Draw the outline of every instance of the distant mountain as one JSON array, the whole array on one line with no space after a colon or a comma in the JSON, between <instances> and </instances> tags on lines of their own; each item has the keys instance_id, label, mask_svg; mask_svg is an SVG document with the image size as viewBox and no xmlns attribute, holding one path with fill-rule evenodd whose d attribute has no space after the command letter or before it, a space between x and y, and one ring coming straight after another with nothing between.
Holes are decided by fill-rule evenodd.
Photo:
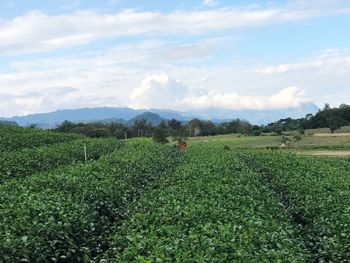
<instances>
[{"instance_id":1,"label":"distant mountain","mask_svg":"<svg viewBox=\"0 0 350 263\"><path fill-rule=\"evenodd\" d=\"M12 121L10 121L0 120L0 125L7 125L18 126L18 124L16 122Z\"/></svg>"},{"instance_id":2,"label":"distant mountain","mask_svg":"<svg viewBox=\"0 0 350 263\"><path fill-rule=\"evenodd\" d=\"M191 116L191 113L188 113L171 110L157 109L150 109L146 111L150 112L155 113L162 117L162 118L170 120L172 119L183 120L189 120L195 117Z\"/></svg>"},{"instance_id":3,"label":"distant mountain","mask_svg":"<svg viewBox=\"0 0 350 263\"><path fill-rule=\"evenodd\" d=\"M204 119L208 119L212 120L216 122L221 122L224 120L231 120L235 118L244 119L249 121L254 124L258 124L258 125L271 123L280 119L289 117L294 118L301 118L310 113L315 114L319 109L316 104L310 103L305 103L298 107L294 107L282 109L258 110L234 110L218 108L214 108L199 110L191 112L191 114L197 117Z\"/></svg>"},{"instance_id":4,"label":"distant mountain","mask_svg":"<svg viewBox=\"0 0 350 263\"><path fill-rule=\"evenodd\" d=\"M154 125L159 125L162 121L166 121L167 119L160 117L160 115L150 112L145 112L129 120L127 123L130 125L134 124L135 121L140 120L146 120L146 121L151 123Z\"/></svg>"},{"instance_id":5,"label":"distant mountain","mask_svg":"<svg viewBox=\"0 0 350 263\"><path fill-rule=\"evenodd\" d=\"M158 124L163 120L173 119L174 118L185 122L193 118L200 118L206 120L211 120L217 122L227 121L238 118L247 120L254 124L265 124L276 121L280 119L289 117L294 118L300 118L309 113L315 114L319 109L314 103L306 103L297 107L293 107L284 109L262 110L234 110L218 108L211 108L195 110L188 112L184 112L162 109L152 109L146 110L142 109L120 108L105 107L99 108L88 108L64 110L60 110L49 113L42 113L23 116L17 116L10 118L0 118L0 121L6 121L15 122L22 126L29 125L35 123L38 127L49 128L55 127L65 120L76 122L90 122L95 121L128 123L132 123L136 120L144 118L154 124Z\"/></svg>"},{"instance_id":6,"label":"distant mountain","mask_svg":"<svg viewBox=\"0 0 350 263\"><path fill-rule=\"evenodd\" d=\"M5 120L14 121L23 126L29 125L33 123L40 123L41 125L48 124L58 124L66 120L74 122L86 122L97 121L114 118L118 118L127 120L132 118L145 111L128 108L117 108L103 107L101 108L86 108L76 109L60 110L48 113L41 113L24 116L16 116L11 118L3 119Z\"/></svg>"}]
</instances>

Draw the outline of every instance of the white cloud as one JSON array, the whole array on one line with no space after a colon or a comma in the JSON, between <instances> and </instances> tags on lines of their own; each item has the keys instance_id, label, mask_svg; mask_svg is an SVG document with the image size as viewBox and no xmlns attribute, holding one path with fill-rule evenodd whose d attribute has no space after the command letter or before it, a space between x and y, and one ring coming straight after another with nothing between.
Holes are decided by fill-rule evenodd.
<instances>
[{"instance_id":1,"label":"white cloud","mask_svg":"<svg viewBox=\"0 0 350 263\"><path fill-rule=\"evenodd\" d=\"M322 72L345 72L350 71L350 55L345 52L341 52L338 50L326 50L320 54L304 60L300 62L296 63L285 64L275 65L262 66L255 69L255 72L261 74L277 74L316 70Z\"/></svg>"},{"instance_id":2,"label":"white cloud","mask_svg":"<svg viewBox=\"0 0 350 263\"><path fill-rule=\"evenodd\" d=\"M10 117L14 115L24 115L33 113L53 111L59 109L70 109L86 107L113 106L120 101L116 96L109 96L101 94L84 94L75 89L67 87L51 87L47 89L42 89L37 92L32 92L20 94L16 93L6 93L0 94L0 112L7 112L0 117Z\"/></svg>"},{"instance_id":3,"label":"white cloud","mask_svg":"<svg viewBox=\"0 0 350 263\"><path fill-rule=\"evenodd\" d=\"M0 55L48 51L87 43L108 37L118 37L138 35L193 35L204 34L244 27L258 27L266 25L296 21L315 17L332 15L342 13L350 13L349 4L338 5L332 9L328 9L329 5L322 3L318 7L306 5L296 5L297 8L292 5L278 6L266 8L257 7L223 8L209 10L175 11L169 13L151 12L146 12L127 10L112 14L102 13L91 11L78 11L71 14L57 15L49 15L39 11L32 11L24 15L11 19L0 20Z\"/></svg>"},{"instance_id":4,"label":"white cloud","mask_svg":"<svg viewBox=\"0 0 350 263\"><path fill-rule=\"evenodd\" d=\"M294 89L290 89L278 96L281 89L291 84L300 87L316 101L320 106L327 102L338 104L345 102L349 103L348 88L344 83L350 83L350 64L343 60L350 56L348 51L326 51L294 64L301 64L312 59L330 61L334 63L322 68L304 70L292 70L283 74L263 74L254 72L255 67L250 66L210 65L203 63L198 63L194 66L186 61L173 61L161 55L169 52L169 43L162 41L145 41L131 44L119 45L107 50L74 55L66 55L26 60L18 60L10 63L11 73L0 74L0 109L1 115L9 115L52 111L57 109L70 108L104 106L125 106L129 105L142 108L154 107L175 109L179 110L197 107L258 108L286 107L300 103L306 98L302 94ZM131 91L141 86L136 96L130 99ZM171 50L176 49L176 45L170 42ZM187 44L178 44L181 51ZM164 74L159 76L159 71Z\"/></svg>"},{"instance_id":5,"label":"white cloud","mask_svg":"<svg viewBox=\"0 0 350 263\"><path fill-rule=\"evenodd\" d=\"M306 97L304 91L296 87L289 87L284 89L277 93L270 96L243 96L233 92L227 93L207 92L203 90L198 91L190 90L187 85L178 80L172 79L163 74L146 77L138 88L134 89L131 95L132 107L137 108L169 108L178 110L183 109L214 108L237 109L276 109L292 107L297 107L304 103L309 101Z\"/></svg>"},{"instance_id":6,"label":"white cloud","mask_svg":"<svg viewBox=\"0 0 350 263\"><path fill-rule=\"evenodd\" d=\"M131 94L132 107L137 108L166 108L170 106L173 108L179 104L187 94L188 89L181 81L169 78L166 74L159 75L155 75L147 77L144 79L139 87L133 90Z\"/></svg>"},{"instance_id":7,"label":"white cloud","mask_svg":"<svg viewBox=\"0 0 350 263\"><path fill-rule=\"evenodd\" d=\"M183 101L183 104L189 108L212 108L239 109L279 109L291 107L297 107L304 103L309 101L305 96L305 92L295 87L289 87L282 90L276 94L269 96L243 96L233 92L231 93L224 93L224 94L213 92L203 95L199 97L191 97Z\"/></svg>"},{"instance_id":8,"label":"white cloud","mask_svg":"<svg viewBox=\"0 0 350 263\"><path fill-rule=\"evenodd\" d=\"M203 0L203 4L209 6L213 6L217 4L216 0Z\"/></svg>"},{"instance_id":9,"label":"white cloud","mask_svg":"<svg viewBox=\"0 0 350 263\"><path fill-rule=\"evenodd\" d=\"M166 51L165 56L166 54L166 58L173 60L184 60L193 59L199 57L204 57L209 55L211 51L214 47L213 43L203 42L202 43L198 43L182 45L176 47Z\"/></svg>"}]
</instances>

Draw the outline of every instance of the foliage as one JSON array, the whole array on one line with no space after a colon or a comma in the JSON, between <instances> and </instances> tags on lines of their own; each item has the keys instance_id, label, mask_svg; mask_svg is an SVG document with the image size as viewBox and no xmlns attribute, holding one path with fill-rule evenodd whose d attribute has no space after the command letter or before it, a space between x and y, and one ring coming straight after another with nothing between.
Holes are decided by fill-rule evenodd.
<instances>
[{"instance_id":1,"label":"foliage","mask_svg":"<svg viewBox=\"0 0 350 263\"><path fill-rule=\"evenodd\" d=\"M220 134L239 133L245 135L250 135L252 131L253 127L248 121L237 119L231 121L222 123L218 126L219 132Z\"/></svg>"},{"instance_id":2,"label":"foliage","mask_svg":"<svg viewBox=\"0 0 350 263\"><path fill-rule=\"evenodd\" d=\"M114 139L84 139L71 142L36 148L30 148L17 151L6 152L0 153L0 183L10 179L27 176L40 171L48 171L61 165L66 165L84 161L85 159L84 150L84 146L86 146L88 160L95 160L104 155L113 153L115 150L121 147L122 143Z\"/></svg>"},{"instance_id":3,"label":"foliage","mask_svg":"<svg viewBox=\"0 0 350 263\"><path fill-rule=\"evenodd\" d=\"M115 122L103 123L99 122L93 123L74 123L66 121L56 128L55 130L59 132L65 132L78 133L90 137L107 137L112 136L121 139L125 138L144 137L151 137L154 132L157 128L164 130L165 134L174 138L175 140L180 139L185 139L189 136L195 137L198 136L208 136L222 134L239 133L245 135L250 135L255 127L255 135L260 135L259 131L259 126L253 126L247 121L237 119L227 122L219 124L216 124L211 121L202 120L195 118L186 123L184 123L178 120L174 119L166 121L161 121L158 125L154 126L149 122L143 119L136 119L133 124L113 123Z\"/></svg>"},{"instance_id":4,"label":"foliage","mask_svg":"<svg viewBox=\"0 0 350 263\"><path fill-rule=\"evenodd\" d=\"M3 125L19 126L18 125L16 122L12 121L10 121L0 120L0 126Z\"/></svg>"},{"instance_id":5,"label":"foliage","mask_svg":"<svg viewBox=\"0 0 350 263\"><path fill-rule=\"evenodd\" d=\"M116 229L114 236L114 243L109 252L105 254L104 259L113 262L304 262L307 257L304 245L295 236L295 231L278 200L262 184L260 176L251 171L228 151L214 150L210 147L199 146L186 150L181 164L171 176L160 177L154 187L132 205L132 215L124 220L123 224Z\"/></svg>"},{"instance_id":6,"label":"foliage","mask_svg":"<svg viewBox=\"0 0 350 263\"><path fill-rule=\"evenodd\" d=\"M153 132L153 136L152 137L154 142L160 143L164 144L168 142L166 135L164 130L160 128L158 128Z\"/></svg>"},{"instance_id":7,"label":"foliage","mask_svg":"<svg viewBox=\"0 0 350 263\"><path fill-rule=\"evenodd\" d=\"M115 221L122 219L128 211L128 204L143 192L145 188L176 164L178 154L169 147L144 141L130 141L118 151L110 156L104 157L98 161L70 167L65 167L44 176L39 174L19 180L12 180L0 186L0 249L0 262L87 262L107 247L109 234Z\"/></svg>"},{"instance_id":8,"label":"foliage","mask_svg":"<svg viewBox=\"0 0 350 263\"><path fill-rule=\"evenodd\" d=\"M263 132L274 132L280 134L284 131L288 131L297 130L301 131L305 129L326 128L330 129L332 133L336 130L343 126L350 124L350 105L343 104L336 108L330 108L329 104L325 104L325 107L314 115L308 114L303 118L298 119L294 119L290 118L282 119L276 122L268 124L267 126L262 126L261 128Z\"/></svg>"},{"instance_id":9,"label":"foliage","mask_svg":"<svg viewBox=\"0 0 350 263\"><path fill-rule=\"evenodd\" d=\"M79 135L75 134L66 134L58 133L47 131L31 128L24 128L13 126L0 126L0 153L6 151L13 151L25 148L32 148L42 146L47 146L53 144L72 141L83 137Z\"/></svg>"},{"instance_id":10,"label":"foliage","mask_svg":"<svg viewBox=\"0 0 350 263\"><path fill-rule=\"evenodd\" d=\"M303 137L299 134L295 135L294 134L293 139L296 141L300 141L302 138Z\"/></svg>"},{"instance_id":11,"label":"foliage","mask_svg":"<svg viewBox=\"0 0 350 263\"><path fill-rule=\"evenodd\" d=\"M282 135L281 138L281 142L283 146L290 146L291 142L291 139L289 137Z\"/></svg>"},{"instance_id":12,"label":"foliage","mask_svg":"<svg viewBox=\"0 0 350 263\"><path fill-rule=\"evenodd\" d=\"M313 261L318 262L346 262L350 257L350 232L349 228L350 222L349 212L350 202L350 181L349 172L350 164L349 159L324 158L308 157L276 152L274 153L252 152L240 155L247 163L251 167L262 174L270 188L278 195L283 202L286 210L294 220L295 224L299 226L301 234L312 254Z\"/></svg>"}]
</instances>

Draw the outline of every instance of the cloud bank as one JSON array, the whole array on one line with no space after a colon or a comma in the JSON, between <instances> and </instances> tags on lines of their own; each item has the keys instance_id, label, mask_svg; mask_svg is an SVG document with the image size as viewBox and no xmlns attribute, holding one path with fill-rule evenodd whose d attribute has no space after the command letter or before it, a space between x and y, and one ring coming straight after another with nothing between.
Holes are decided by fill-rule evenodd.
<instances>
[{"instance_id":1,"label":"cloud bank","mask_svg":"<svg viewBox=\"0 0 350 263\"><path fill-rule=\"evenodd\" d=\"M264 5L223 7L223 1L216 1L218 5L206 6L199 0L196 7L189 5L188 9L167 11L122 10L108 13L102 10L78 10L60 14L56 12L30 11L13 18L0 18L0 116L52 111L56 109L103 106L120 106L172 108L176 109L202 107L249 108L277 108L297 105L308 99L303 90L319 105L328 102L334 105L350 101L347 83L350 83L350 50L346 49L346 29L340 37L333 36L333 47L321 35L317 41L322 41L321 51L314 47L314 40L306 44L310 50L308 55L297 55L299 47L285 48L291 52L274 52L273 40L261 43L272 45L255 48L256 43L260 43L260 34L255 35L260 27L268 27L261 31L272 31L272 37L279 37L281 26L293 22L292 28L317 29L318 25L310 27L310 20L320 22L320 17L340 15L328 21L344 19L343 14L350 14L350 4L349 0L290 0L283 3L274 1ZM333 50L322 50L322 48L338 48ZM288 37L282 42L290 44ZM341 39L345 44L337 47ZM78 48L71 48L77 45L85 45ZM79 8L85 7L82 2Z\"/></svg>"},{"instance_id":2,"label":"cloud bank","mask_svg":"<svg viewBox=\"0 0 350 263\"><path fill-rule=\"evenodd\" d=\"M131 106L135 108L156 108L184 110L192 109L211 108L220 108L240 110L243 109L277 109L299 107L302 103L311 102L305 95L304 91L296 87L291 86L281 90L277 93L270 96L244 96L233 92L229 93L220 93L202 90L190 90L189 87L180 81L170 78L166 75L155 75L147 77L142 81L141 85L132 92L131 97Z\"/></svg>"},{"instance_id":3,"label":"cloud bank","mask_svg":"<svg viewBox=\"0 0 350 263\"><path fill-rule=\"evenodd\" d=\"M350 13L350 5L338 0L332 2L332 6L330 10L330 1L308 1L308 5L303 1L297 1L293 4L281 5L267 8L257 7L229 7L206 10L176 11L167 13L146 11L125 10L115 13L101 13L89 10L77 11L71 14L49 15L41 11L32 11L12 19L0 19L0 55L6 55L47 51L75 46L106 38L142 35L160 36L167 35L196 35L207 34L244 27L259 27L279 23L294 22L312 18L346 13ZM215 1L205 0L203 4L214 5Z\"/></svg>"}]
</instances>

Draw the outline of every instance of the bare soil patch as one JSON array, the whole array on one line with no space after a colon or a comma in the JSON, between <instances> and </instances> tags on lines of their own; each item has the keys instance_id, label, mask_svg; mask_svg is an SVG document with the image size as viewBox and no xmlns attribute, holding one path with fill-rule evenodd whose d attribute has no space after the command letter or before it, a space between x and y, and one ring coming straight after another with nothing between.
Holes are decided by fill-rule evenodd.
<instances>
[{"instance_id":1,"label":"bare soil patch","mask_svg":"<svg viewBox=\"0 0 350 263\"><path fill-rule=\"evenodd\" d=\"M319 137L339 137L350 136L350 133L332 133L334 134L330 133L316 133L312 136Z\"/></svg>"},{"instance_id":2,"label":"bare soil patch","mask_svg":"<svg viewBox=\"0 0 350 263\"><path fill-rule=\"evenodd\" d=\"M350 157L350 151L306 151L302 152L299 152L302 154L316 156L327 156L344 157Z\"/></svg>"}]
</instances>

